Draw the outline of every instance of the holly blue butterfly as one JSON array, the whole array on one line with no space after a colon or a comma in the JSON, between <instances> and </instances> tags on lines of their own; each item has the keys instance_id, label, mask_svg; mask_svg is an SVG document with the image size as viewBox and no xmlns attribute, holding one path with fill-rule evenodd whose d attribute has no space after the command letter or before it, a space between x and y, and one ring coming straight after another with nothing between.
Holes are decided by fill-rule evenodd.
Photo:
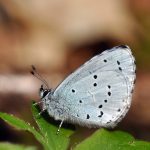
<instances>
[{"instance_id":1,"label":"holly blue butterfly","mask_svg":"<svg viewBox=\"0 0 150 150\"><path fill-rule=\"evenodd\" d=\"M42 112L47 110L48 114L56 120L60 120L61 122L59 127L58 132L64 121L92 128L97 127L101 127L112 128L116 126L118 122L122 120L130 108L136 75L135 71L136 71L135 59L134 58L129 47L125 45L121 45L105 51L89 60L70 75L54 90L53 89L49 89L47 84L44 79L44 82L46 86L44 89L43 84L40 89L40 95L43 108ZM41 77L36 71L35 67L33 67L32 74L41 79Z\"/></svg>"}]
</instances>

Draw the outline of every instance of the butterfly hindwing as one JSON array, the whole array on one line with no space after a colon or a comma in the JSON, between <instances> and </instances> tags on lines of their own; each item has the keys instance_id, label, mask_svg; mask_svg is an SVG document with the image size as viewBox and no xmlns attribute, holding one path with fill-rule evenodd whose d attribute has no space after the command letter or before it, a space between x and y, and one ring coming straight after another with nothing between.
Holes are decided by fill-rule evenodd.
<instances>
[{"instance_id":1,"label":"butterfly hindwing","mask_svg":"<svg viewBox=\"0 0 150 150\"><path fill-rule=\"evenodd\" d=\"M106 72L97 72L98 76L98 78L96 79L92 79L94 75L92 74L84 79L79 82L81 83L76 83L69 88L66 88L65 91L67 99L67 101L71 107L69 114L70 118L68 119L72 120L72 118L77 119L78 123L82 125L91 127L96 126L110 126L109 122L110 123L114 122L122 115L123 115L126 108L127 107L128 89L126 81L123 76L116 72L112 71L108 71ZM114 78L111 81L110 78ZM87 80L89 81L91 82L87 82Z\"/></svg>"}]
</instances>

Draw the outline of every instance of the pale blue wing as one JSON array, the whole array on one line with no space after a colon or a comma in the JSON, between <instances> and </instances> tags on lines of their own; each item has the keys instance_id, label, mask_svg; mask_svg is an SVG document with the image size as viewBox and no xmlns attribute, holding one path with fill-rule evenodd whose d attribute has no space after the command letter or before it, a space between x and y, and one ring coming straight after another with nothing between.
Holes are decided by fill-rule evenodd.
<instances>
[{"instance_id":1,"label":"pale blue wing","mask_svg":"<svg viewBox=\"0 0 150 150\"><path fill-rule=\"evenodd\" d=\"M128 110L131 102L131 92L133 88L134 84L135 76L135 69L134 58L131 53L131 50L126 46L118 46L104 52L94 57L83 65L68 77L58 86L54 92L54 97L58 97L69 109L68 116L67 120L73 122L91 127L96 126L112 127L116 125L124 116Z\"/></svg>"}]
</instances>

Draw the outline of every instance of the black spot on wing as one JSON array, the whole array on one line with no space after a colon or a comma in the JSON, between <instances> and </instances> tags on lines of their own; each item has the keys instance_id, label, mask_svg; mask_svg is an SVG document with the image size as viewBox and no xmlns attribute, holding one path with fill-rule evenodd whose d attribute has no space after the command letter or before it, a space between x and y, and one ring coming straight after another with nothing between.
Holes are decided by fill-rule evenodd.
<instances>
[{"instance_id":1,"label":"black spot on wing","mask_svg":"<svg viewBox=\"0 0 150 150\"><path fill-rule=\"evenodd\" d=\"M117 64L120 65L120 61L117 60Z\"/></svg>"},{"instance_id":2,"label":"black spot on wing","mask_svg":"<svg viewBox=\"0 0 150 150\"><path fill-rule=\"evenodd\" d=\"M103 106L104 105L99 105L99 108L102 108Z\"/></svg>"},{"instance_id":3,"label":"black spot on wing","mask_svg":"<svg viewBox=\"0 0 150 150\"><path fill-rule=\"evenodd\" d=\"M97 83L94 83L93 86L96 87L97 85Z\"/></svg>"},{"instance_id":4,"label":"black spot on wing","mask_svg":"<svg viewBox=\"0 0 150 150\"><path fill-rule=\"evenodd\" d=\"M104 113L101 111L100 110L100 115L97 117L102 117Z\"/></svg>"},{"instance_id":5,"label":"black spot on wing","mask_svg":"<svg viewBox=\"0 0 150 150\"><path fill-rule=\"evenodd\" d=\"M79 103L82 103L82 100L79 100Z\"/></svg>"},{"instance_id":6,"label":"black spot on wing","mask_svg":"<svg viewBox=\"0 0 150 150\"><path fill-rule=\"evenodd\" d=\"M121 71L122 71L122 68L120 67L117 68Z\"/></svg>"},{"instance_id":7,"label":"black spot on wing","mask_svg":"<svg viewBox=\"0 0 150 150\"><path fill-rule=\"evenodd\" d=\"M104 100L105 103L107 103L107 100Z\"/></svg>"},{"instance_id":8,"label":"black spot on wing","mask_svg":"<svg viewBox=\"0 0 150 150\"><path fill-rule=\"evenodd\" d=\"M97 79L97 75L94 75L93 78L96 79Z\"/></svg>"},{"instance_id":9,"label":"black spot on wing","mask_svg":"<svg viewBox=\"0 0 150 150\"><path fill-rule=\"evenodd\" d=\"M109 90L111 87L109 84L108 86Z\"/></svg>"},{"instance_id":10,"label":"black spot on wing","mask_svg":"<svg viewBox=\"0 0 150 150\"><path fill-rule=\"evenodd\" d=\"M111 96L111 92L108 92L108 95Z\"/></svg>"},{"instance_id":11,"label":"black spot on wing","mask_svg":"<svg viewBox=\"0 0 150 150\"><path fill-rule=\"evenodd\" d=\"M89 114L87 114L87 118L85 119L89 119L90 118Z\"/></svg>"},{"instance_id":12,"label":"black spot on wing","mask_svg":"<svg viewBox=\"0 0 150 150\"><path fill-rule=\"evenodd\" d=\"M122 110L120 109L116 110L119 112Z\"/></svg>"}]
</instances>

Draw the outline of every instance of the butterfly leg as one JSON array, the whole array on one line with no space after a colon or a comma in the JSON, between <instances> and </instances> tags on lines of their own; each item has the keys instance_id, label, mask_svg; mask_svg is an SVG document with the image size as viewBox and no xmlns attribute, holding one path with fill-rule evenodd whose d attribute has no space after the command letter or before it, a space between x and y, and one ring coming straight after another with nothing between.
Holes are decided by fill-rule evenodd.
<instances>
[{"instance_id":1,"label":"butterfly leg","mask_svg":"<svg viewBox=\"0 0 150 150\"><path fill-rule=\"evenodd\" d=\"M35 102L33 105L35 106L43 102L44 101L38 101L40 102Z\"/></svg>"},{"instance_id":2,"label":"butterfly leg","mask_svg":"<svg viewBox=\"0 0 150 150\"><path fill-rule=\"evenodd\" d=\"M40 111L36 116L36 118L40 117L42 113L46 111L46 109L44 109Z\"/></svg>"},{"instance_id":3,"label":"butterfly leg","mask_svg":"<svg viewBox=\"0 0 150 150\"><path fill-rule=\"evenodd\" d=\"M45 113L46 109L42 109L40 113L37 115L41 115L44 111Z\"/></svg>"},{"instance_id":4,"label":"butterfly leg","mask_svg":"<svg viewBox=\"0 0 150 150\"><path fill-rule=\"evenodd\" d=\"M63 123L63 121L62 119L58 129L56 134L58 135L60 131L60 129Z\"/></svg>"}]
</instances>

